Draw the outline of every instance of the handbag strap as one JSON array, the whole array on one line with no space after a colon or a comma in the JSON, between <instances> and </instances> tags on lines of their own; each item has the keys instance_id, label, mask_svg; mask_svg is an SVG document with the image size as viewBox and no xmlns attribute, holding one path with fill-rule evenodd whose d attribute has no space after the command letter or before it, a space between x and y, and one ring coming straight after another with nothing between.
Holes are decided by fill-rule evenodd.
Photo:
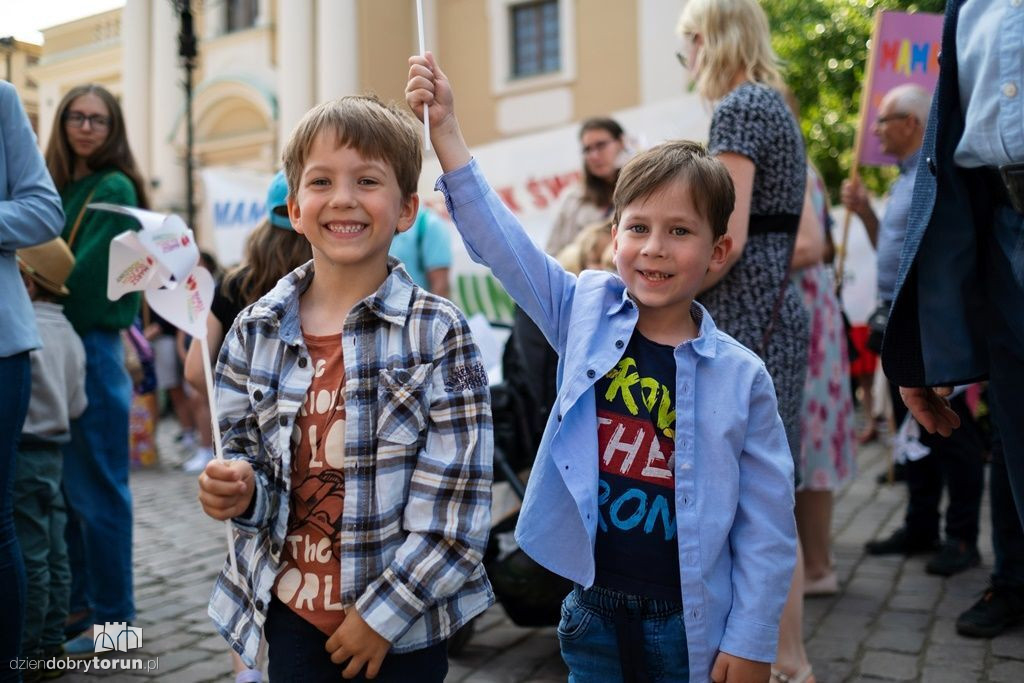
<instances>
[{"instance_id":1,"label":"handbag strap","mask_svg":"<svg viewBox=\"0 0 1024 683\"><path fill-rule=\"evenodd\" d=\"M85 213L91 200L100 184L102 183L106 176L102 177L89 193L84 201L69 235L67 242L69 248L74 254L74 244L82 221Z\"/></svg>"},{"instance_id":2,"label":"handbag strap","mask_svg":"<svg viewBox=\"0 0 1024 683\"><path fill-rule=\"evenodd\" d=\"M767 351L767 347L773 333L775 325L790 279L792 271L791 267L788 267L784 276L772 309L771 314L763 334L758 355L763 359Z\"/></svg>"}]
</instances>

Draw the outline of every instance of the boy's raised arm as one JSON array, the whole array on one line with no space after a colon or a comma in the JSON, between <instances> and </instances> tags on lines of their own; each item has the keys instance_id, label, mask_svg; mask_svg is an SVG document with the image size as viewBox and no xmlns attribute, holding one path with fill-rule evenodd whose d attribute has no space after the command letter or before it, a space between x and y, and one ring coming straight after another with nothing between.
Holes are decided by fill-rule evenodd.
<instances>
[{"instance_id":1,"label":"boy's raised arm","mask_svg":"<svg viewBox=\"0 0 1024 683\"><path fill-rule=\"evenodd\" d=\"M533 243L518 221L489 186L472 159L454 112L454 95L449 81L428 51L426 56L411 56L406 99L412 110L422 116L422 106L428 103L433 145L445 174L437 185L444 192L449 211L472 259L488 267L516 302L539 327L554 348L563 349L566 331L562 321L567 319L575 291L576 279Z\"/></svg>"}]
</instances>

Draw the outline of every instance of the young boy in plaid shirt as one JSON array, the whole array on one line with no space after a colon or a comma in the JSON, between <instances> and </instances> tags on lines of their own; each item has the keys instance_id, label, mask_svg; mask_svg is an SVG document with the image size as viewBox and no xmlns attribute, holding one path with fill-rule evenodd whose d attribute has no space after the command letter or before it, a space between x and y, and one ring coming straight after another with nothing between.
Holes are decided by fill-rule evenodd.
<instances>
[{"instance_id":1,"label":"young boy in plaid shirt","mask_svg":"<svg viewBox=\"0 0 1024 683\"><path fill-rule=\"evenodd\" d=\"M208 609L219 630L247 664L253 666L262 632L267 639L270 681L334 681L355 676L388 681L442 681L447 671L446 639L494 601L481 561L489 528L492 439L487 376L463 316L453 304L418 287L388 252L394 234L409 229L417 215L421 150L416 124L408 115L373 98L347 97L317 106L300 121L283 153L291 224L310 241L314 259L281 280L271 292L241 313L224 340L216 371L216 396L226 462L212 461L200 476L200 501L211 518L233 521L240 578L235 582L227 568L218 579Z\"/></svg>"}]
</instances>

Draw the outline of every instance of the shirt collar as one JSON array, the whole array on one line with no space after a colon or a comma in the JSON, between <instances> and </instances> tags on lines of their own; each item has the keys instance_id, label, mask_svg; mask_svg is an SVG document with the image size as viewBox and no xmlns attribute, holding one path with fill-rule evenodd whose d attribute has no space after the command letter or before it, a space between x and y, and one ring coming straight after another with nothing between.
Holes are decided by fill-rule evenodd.
<instances>
[{"instance_id":1,"label":"shirt collar","mask_svg":"<svg viewBox=\"0 0 1024 683\"><path fill-rule=\"evenodd\" d=\"M912 170L916 169L921 153L920 147L915 152L901 161L898 162L898 166L900 174L904 174Z\"/></svg>"},{"instance_id":2,"label":"shirt collar","mask_svg":"<svg viewBox=\"0 0 1024 683\"><path fill-rule=\"evenodd\" d=\"M717 328L711 316L703 306L695 300L692 302L690 310L691 316L698 326L698 336L688 342L697 354L706 358L715 358L717 351ZM616 276L614 279L615 285L621 288L621 297L610 306L607 312L608 317L618 314L624 310L635 311L636 305L631 298L621 279ZM634 316L638 315L634 312Z\"/></svg>"},{"instance_id":3,"label":"shirt collar","mask_svg":"<svg viewBox=\"0 0 1024 683\"><path fill-rule=\"evenodd\" d=\"M250 318L261 318L277 324L281 341L290 345L297 345L302 339L299 300L312 281L315 263L311 260L280 280L270 292L253 306L249 314ZM388 257L388 276L379 288L353 308L353 313L359 310L359 306L365 306L366 310L391 324L402 326L406 320L415 284L397 259Z\"/></svg>"},{"instance_id":4,"label":"shirt collar","mask_svg":"<svg viewBox=\"0 0 1024 683\"><path fill-rule=\"evenodd\" d=\"M695 352L699 355L706 358L714 358L717 353L717 342L718 330L710 314L699 302L695 301L691 305L691 315L698 325L699 331L698 336L690 342Z\"/></svg>"}]
</instances>

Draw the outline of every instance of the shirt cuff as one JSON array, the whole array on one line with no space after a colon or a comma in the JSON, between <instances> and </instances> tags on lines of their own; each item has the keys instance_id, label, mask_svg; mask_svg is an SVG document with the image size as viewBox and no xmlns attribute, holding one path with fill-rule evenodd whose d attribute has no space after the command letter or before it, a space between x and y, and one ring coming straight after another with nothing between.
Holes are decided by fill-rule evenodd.
<instances>
[{"instance_id":1,"label":"shirt cuff","mask_svg":"<svg viewBox=\"0 0 1024 683\"><path fill-rule=\"evenodd\" d=\"M774 662L777 652L778 630L777 626L765 624L750 620L730 617L727 623L725 632L718 650L735 656L754 661L767 662Z\"/></svg>"},{"instance_id":2,"label":"shirt cuff","mask_svg":"<svg viewBox=\"0 0 1024 683\"><path fill-rule=\"evenodd\" d=\"M266 518L267 504L265 489L265 481L261 472L254 472L253 482L254 486L253 495L246 510L232 520L239 528L250 533L258 531Z\"/></svg>"},{"instance_id":3,"label":"shirt cuff","mask_svg":"<svg viewBox=\"0 0 1024 683\"><path fill-rule=\"evenodd\" d=\"M450 216L452 213L452 208L462 206L478 199L487 193L489 186L483 175L475 158L471 158L468 163L439 177L435 184L435 190L443 192Z\"/></svg>"}]
</instances>

